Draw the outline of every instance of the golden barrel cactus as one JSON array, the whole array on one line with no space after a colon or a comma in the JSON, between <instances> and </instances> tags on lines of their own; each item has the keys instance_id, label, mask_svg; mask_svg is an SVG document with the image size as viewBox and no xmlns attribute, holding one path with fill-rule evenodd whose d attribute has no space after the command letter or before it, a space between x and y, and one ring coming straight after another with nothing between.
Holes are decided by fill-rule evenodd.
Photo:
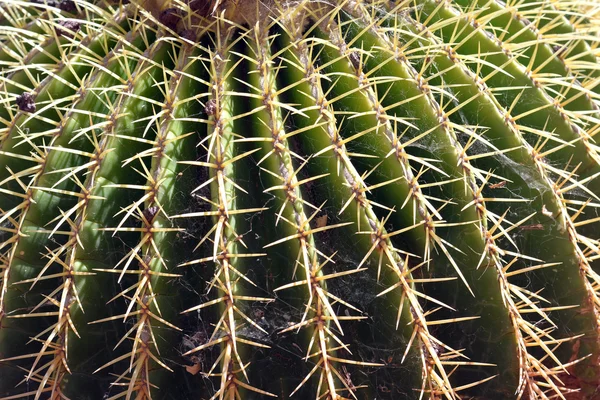
<instances>
[{"instance_id":1,"label":"golden barrel cactus","mask_svg":"<svg viewBox=\"0 0 600 400\"><path fill-rule=\"evenodd\" d=\"M0 0L0 396L7 399L422 399L600 399L600 134L600 3L590 0L80 0Z\"/></svg>"}]
</instances>

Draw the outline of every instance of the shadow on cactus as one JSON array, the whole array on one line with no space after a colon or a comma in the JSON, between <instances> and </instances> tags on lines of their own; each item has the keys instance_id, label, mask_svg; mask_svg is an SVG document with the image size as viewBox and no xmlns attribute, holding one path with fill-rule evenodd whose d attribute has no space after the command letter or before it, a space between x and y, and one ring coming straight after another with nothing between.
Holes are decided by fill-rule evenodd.
<instances>
[{"instance_id":1,"label":"shadow on cactus","mask_svg":"<svg viewBox=\"0 0 600 400\"><path fill-rule=\"evenodd\" d=\"M600 131L599 4L581 1L385 0L180 0L164 1L4 0L0 5L0 393L4 399L444 399L600 399L600 148L595 135Z\"/></svg>"}]
</instances>

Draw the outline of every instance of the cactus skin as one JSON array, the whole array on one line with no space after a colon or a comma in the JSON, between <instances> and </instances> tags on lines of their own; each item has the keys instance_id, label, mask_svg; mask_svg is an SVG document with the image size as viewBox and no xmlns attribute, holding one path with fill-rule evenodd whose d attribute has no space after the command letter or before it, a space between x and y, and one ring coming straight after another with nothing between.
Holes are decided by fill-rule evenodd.
<instances>
[{"instance_id":1,"label":"cactus skin","mask_svg":"<svg viewBox=\"0 0 600 400\"><path fill-rule=\"evenodd\" d=\"M62 399L256 399L260 398L393 399L596 399L600 394L600 149L594 137L600 131L599 4L566 0L506 3L480 0L347 0L37 1L3 0L0 9L0 398Z\"/></svg>"}]
</instances>

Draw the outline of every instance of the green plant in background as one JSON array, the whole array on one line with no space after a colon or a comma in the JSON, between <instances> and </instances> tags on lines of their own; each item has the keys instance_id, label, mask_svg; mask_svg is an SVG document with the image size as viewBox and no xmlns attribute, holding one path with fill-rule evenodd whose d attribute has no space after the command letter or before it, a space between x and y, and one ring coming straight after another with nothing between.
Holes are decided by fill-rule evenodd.
<instances>
[{"instance_id":1,"label":"green plant in background","mask_svg":"<svg viewBox=\"0 0 600 400\"><path fill-rule=\"evenodd\" d=\"M0 15L0 397L46 399L256 399L260 398L377 399L592 399L600 397L600 150L595 137L600 130L600 5L593 1L473 0L179 0L167 1L1 0Z\"/></svg>"}]
</instances>

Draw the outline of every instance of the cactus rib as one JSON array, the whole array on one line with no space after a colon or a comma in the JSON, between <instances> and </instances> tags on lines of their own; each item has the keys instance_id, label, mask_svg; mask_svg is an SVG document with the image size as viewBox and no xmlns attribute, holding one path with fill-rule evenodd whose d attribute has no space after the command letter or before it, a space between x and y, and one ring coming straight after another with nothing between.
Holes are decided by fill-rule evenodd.
<instances>
[{"instance_id":1,"label":"cactus rib","mask_svg":"<svg viewBox=\"0 0 600 400\"><path fill-rule=\"evenodd\" d=\"M244 381L249 379L246 369L248 364L243 361L241 347L245 345L261 348L270 347L253 340L246 339L240 331L242 326L247 323L260 331L266 332L246 315L240 307L244 301L269 301L271 299L244 295L240 282L240 278L254 286L256 285L244 276L243 259L253 257L260 257L264 254L245 254L240 251L245 245L238 232L241 215L263 211L263 208L240 208L235 191L246 191L236 183L236 164L255 151L252 151L234 156L236 147L236 136L234 124L234 77L233 73L235 66L239 63L226 56L237 42L231 40L231 28L219 19L216 23L216 42L214 50L211 50L210 81L205 110L209 117L209 132L206 139L208 158L207 162L185 162L190 164L208 168L211 177L194 190L194 192L210 184L212 199L202 199L212 205L213 211L177 215L173 218L204 216L212 216L215 224L198 244L197 248L214 233L211 256L203 259L191 261L181 265L190 265L208 261L215 262L215 273L210 282L209 289L215 288L224 295L186 310L185 313L199 310L212 305L219 305L221 314L212 334L207 342L190 350L186 355L221 344L222 349L219 356L208 373L209 376L219 376L221 385L212 398L219 399L239 397L241 391L246 390L267 396L275 396ZM212 373L220 362L221 368L220 373Z\"/></svg>"},{"instance_id":2,"label":"cactus rib","mask_svg":"<svg viewBox=\"0 0 600 400\"><path fill-rule=\"evenodd\" d=\"M327 0L5 0L0 6L0 285L0 399L133 399L205 398L213 400L303 397L322 399L594 399L600 386L600 149L595 138L600 130L599 7L589 0Z\"/></svg>"},{"instance_id":3,"label":"cactus rib","mask_svg":"<svg viewBox=\"0 0 600 400\"><path fill-rule=\"evenodd\" d=\"M48 221L37 219L38 223L48 225L55 224L53 229L38 228L37 233L50 238L54 235L67 237L66 243L61 242L57 249L53 250L46 245L48 261L35 277L18 281L10 275L8 283L12 281L14 285L28 283L36 284L42 281L58 278L64 279L63 284L43 299L34 310L49 302L58 307L58 321L54 325L35 335L34 339L44 342L40 353L31 355L35 358L28 377L41 373L42 368L36 369L42 356L47 354L46 349L52 348L55 360L45 365L47 369L42 377L36 399L45 389L46 384L50 385L52 398L62 395L62 380L65 372L69 372L67 357L68 336L72 333L79 337L78 329L74 325L71 313L82 307L76 284L77 277L92 275L90 271L79 271L75 264L74 249L80 242L79 229L90 200L99 200L98 196L90 195L88 187L80 181L76 174L83 169L98 166L105 153L106 140L99 141L93 132L109 123L108 115L103 114L109 107L110 100L107 95L107 103L97 101L97 96L93 86L110 87L109 82L119 75L100 72L92 76L82 87L82 97L73 104L88 111L97 110L87 115L80 112L74 107L66 114L59 127L55 146L42 146L48 154L44 161L43 173L32 188L31 198L36 200L29 209L33 212L24 217L35 221L38 205L44 203L43 195L66 198L54 206L61 207L70 196L74 196L76 203L66 211L61 211L55 219ZM66 144L81 142L78 138L91 132L89 139L91 145L95 146L94 153L62 147ZM105 120L82 129L77 126L86 126L90 115ZM64 272L47 274L55 262L64 268ZM65 185L69 180L73 181L82 192L73 192ZM12 318L51 315L52 313L27 314L11 316ZM123 64L131 61L117 59L112 63L121 64L123 72L127 69ZM91 161L78 168L76 163L87 157ZM72 171L60 179L58 174L64 169ZM59 230L65 223L70 227L67 231ZM47 339L41 340L44 334L48 334ZM59 302L53 296L58 296ZM121 68L115 67L116 72ZM90 103L96 103L95 107Z\"/></svg>"},{"instance_id":4,"label":"cactus rib","mask_svg":"<svg viewBox=\"0 0 600 400\"><path fill-rule=\"evenodd\" d=\"M268 172L283 184L270 187L267 191L277 190L277 194L284 199L278 218L291 225L296 233L269 243L266 247L274 246L289 240L297 240L299 247L296 261L304 273L304 279L279 287L276 291L299 285L306 286L308 292L305 309L301 321L290 326L282 332L304 328L309 332L310 339L305 358L316 358L315 366L294 391L298 390L321 367L318 380L321 390L316 396L326 395L336 399L340 390L334 379L340 375L336 367L336 362L352 362L340 358L335 355L333 344L337 344L342 349L349 351L347 347L332 330L332 322L343 336L342 324L332 308L330 299L337 300L327 291L327 280L338 277L338 274L324 274L323 268L330 258L321 252L316 244L315 233L337 228L346 224L331 225L324 227L315 227L313 219L321 209L303 200L301 185L314 181L322 176L310 177L303 180L298 179L299 168L295 168L292 162L293 153L289 147L279 105L278 92L275 86L275 75L271 57L261 43L272 39L268 35L268 26L258 25L248 33L252 36L252 47L251 62L256 65L258 79L254 84L265 106L264 112L266 127L263 132L273 148L261 159L274 158L274 170ZM315 210L309 217L306 213L305 206ZM326 260L319 263L319 256ZM282 216L284 211L288 218Z\"/></svg>"}]
</instances>

